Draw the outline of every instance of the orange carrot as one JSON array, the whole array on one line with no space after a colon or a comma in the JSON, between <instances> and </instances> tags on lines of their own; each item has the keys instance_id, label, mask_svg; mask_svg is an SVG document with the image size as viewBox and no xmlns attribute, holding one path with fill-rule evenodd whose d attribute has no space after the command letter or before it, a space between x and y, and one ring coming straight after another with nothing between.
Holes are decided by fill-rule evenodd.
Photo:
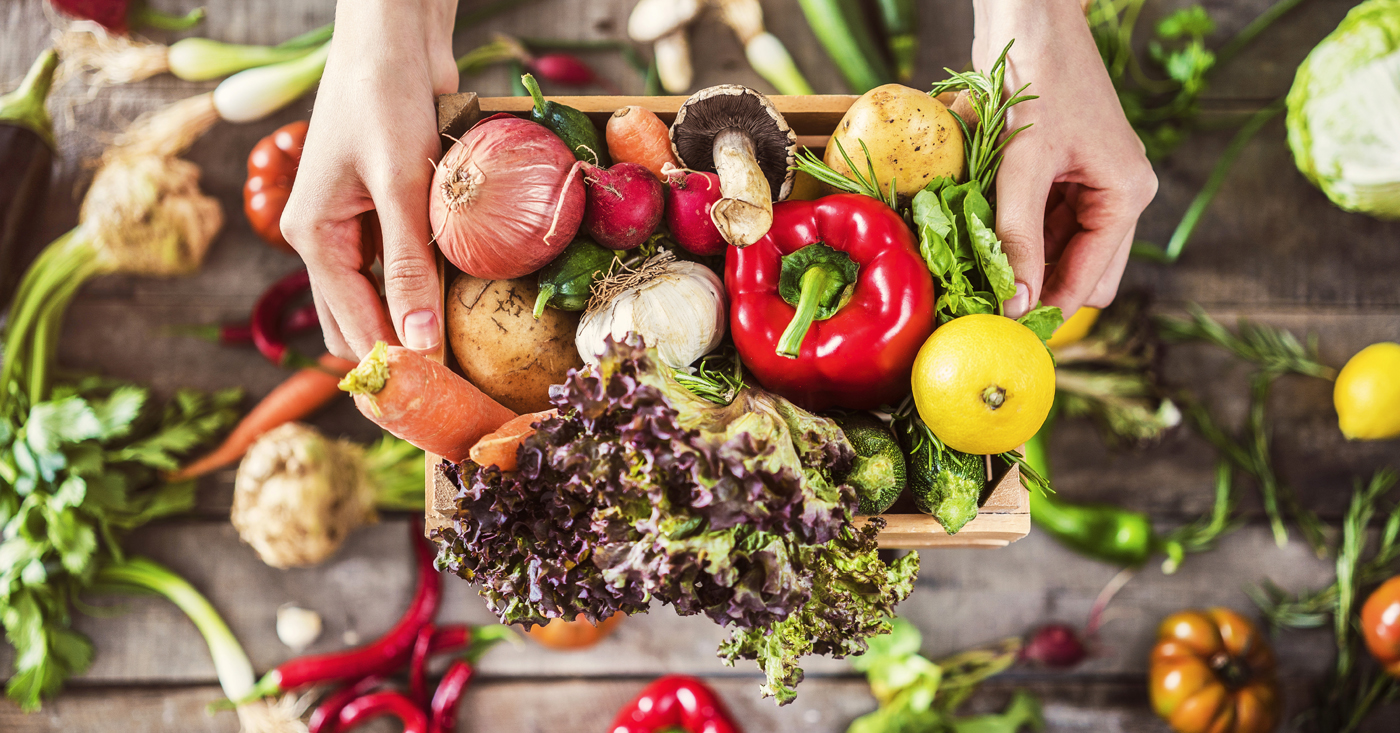
<instances>
[{"instance_id":1,"label":"orange carrot","mask_svg":"<svg viewBox=\"0 0 1400 733\"><path fill-rule=\"evenodd\" d=\"M514 418L516 414L487 396L472 384L443 365L432 361L412 350L379 342L365 359L340 382L340 389L351 393L360 412L388 432L424 450L460 463L468 458L470 449L479 439Z\"/></svg>"},{"instance_id":2,"label":"orange carrot","mask_svg":"<svg viewBox=\"0 0 1400 733\"><path fill-rule=\"evenodd\" d=\"M339 394L337 382L357 364L330 354L323 354L319 359L320 368L307 367L299 370L272 391L242 419L221 445L212 452L186 466L168 477L171 482L194 478L231 464L240 459L252 444L263 434L286 423L302 419L317 410Z\"/></svg>"},{"instance_id":3,"label":"orange carrot","mask_svg":"<svg viewBox=\"0 0 1400 733\"><path fill-rule=\"evenodd\" d=\"M556 414L555 410L523 414L509 421L491 433L482 437L470 450L470 459L479 466L495 465L503 471L513 471L518 468L517 457L519 447L534 431L533 424Z\"/></svg>"},{"instance_id":4,"label":"orange carrot","mask_svg":"<svg viewBox=\"0 0 1400 733\"><path fill-rule=\"evenodd\" d=\"M669 163L677 168L681 167L672 150L668 127L651 111L636 105L619 108L609 119L605 132L608 151L614 162L631 162L639 164L651 171L658 179L665 180L662 171L663 164Z\"/></svg>"}]
</instances>

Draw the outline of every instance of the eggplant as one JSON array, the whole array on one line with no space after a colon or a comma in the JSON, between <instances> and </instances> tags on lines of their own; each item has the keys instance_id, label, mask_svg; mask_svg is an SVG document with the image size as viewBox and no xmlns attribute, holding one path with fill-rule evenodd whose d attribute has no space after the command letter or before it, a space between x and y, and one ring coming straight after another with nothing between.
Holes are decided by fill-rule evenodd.
<instances>
[{"instance_id":1,"label":"eggplant","mask_svg":"<svg viewBox=\"0 0 1400 733\"><path fill-rule=\"evenodd\" d=\"M18 89L0 98L0 171L5 171L0 177L0 312L8 305L23 271L29 264L24 253L36 232L41 218L56 148L52 120L45 106L59 58L53 49L47 49L37 58Z\"/></svg>"}]
</instances>

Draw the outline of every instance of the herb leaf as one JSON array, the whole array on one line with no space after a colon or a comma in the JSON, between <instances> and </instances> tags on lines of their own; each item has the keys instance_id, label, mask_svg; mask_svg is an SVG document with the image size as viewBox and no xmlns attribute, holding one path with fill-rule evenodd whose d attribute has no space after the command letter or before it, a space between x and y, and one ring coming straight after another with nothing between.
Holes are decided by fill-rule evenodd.
<instances>
[{"instance_id":1,"label":"herb leaf","mask_svg":"<svg viewBox=\"0 0 1400 733\"><path fill-rule=\"evenodd\" d=\"M1038 305L1018 319L1019 323L1026 326L1043 341L1047 341L1064 322L1064 318L1060 309L1055 306Z\"/></svg>"}]
</instances>

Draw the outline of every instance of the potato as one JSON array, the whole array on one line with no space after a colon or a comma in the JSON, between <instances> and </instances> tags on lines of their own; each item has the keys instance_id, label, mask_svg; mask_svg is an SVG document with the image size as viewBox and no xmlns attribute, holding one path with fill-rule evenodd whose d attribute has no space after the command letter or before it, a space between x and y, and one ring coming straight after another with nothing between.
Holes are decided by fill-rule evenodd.
<instances>
[{"instance_id":1,"label":"potato","mask_svg":"<svg viewBox=\"0 0 1400 733\"><path fill-rule=\"evenodd\" d=\"M876 181L882 190L887 190L891 179L895 177L897 194L907 200L937 177L949 177L959 181L965 176L966 166L963 131L952 112L941 102L920 91L897 84L887 84L868 91L849 108L829 140L823 161L838 173L854 179L836 145L838 140L858 171L868 177L869 165L859 142L864 142L873 159Z\"/></svg>"},{"instance_id":2,"label":"potato","mask_svg":"<svg viewBox=\"0 0 1400 733\"><path fill-rule=\"evenodd\" d=\"M534 278L489 281L463 274L454 279L445 304L448 341L465 377L486 394L517 413L534 412L549 409L548 388L563 382L569 369L584 365L574 344L579 315L548 307L537 321L531 312L539 291Z\"/></svg>"}]
</instances>

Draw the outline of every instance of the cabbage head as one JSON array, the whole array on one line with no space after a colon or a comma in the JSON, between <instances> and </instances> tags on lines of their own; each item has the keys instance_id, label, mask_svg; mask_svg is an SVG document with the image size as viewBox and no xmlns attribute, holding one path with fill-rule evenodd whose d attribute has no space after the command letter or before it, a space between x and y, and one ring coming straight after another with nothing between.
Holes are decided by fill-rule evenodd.
<instances>
[{"instance_id":1,"label":"cabbage head","mask_svg":"<svg viewBox=\"0 0 1400 733\"><path fill-rule=\"evenodd\" d=\"M1340 25L1309 54L1298 70L1287 100L1288 141L1299 170L1341 208L1388 219L1400 219L1400 0L1369 0L1352 9Z\"/></svg>"}]
</instances>

